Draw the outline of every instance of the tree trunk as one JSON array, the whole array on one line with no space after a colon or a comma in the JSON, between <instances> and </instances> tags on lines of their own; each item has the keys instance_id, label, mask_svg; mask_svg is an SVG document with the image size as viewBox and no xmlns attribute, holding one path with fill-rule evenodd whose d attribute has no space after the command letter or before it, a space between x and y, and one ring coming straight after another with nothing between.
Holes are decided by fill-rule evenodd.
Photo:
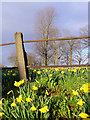
<instances>
[{"instance_id":1,"label":"tree trunk","mask_svg":"<svg viewBox=\"0 0 90 120\"><path fill-rule=\"evenodd\" d=\"M48 42L46 40L45 52L45 66L47 66L47 46Z\"/></svg>"},{"instance_id":2,"label":"tree trunk","mask_svg":"<svg viewBox=\"0 0 90 120\"><path fill-rule=\"evenodd\" d=\"M72 65L72 48L71 46L70 53L70 65Z\"/></svg>"},{"instance_id":3,"label":"tree trunk","mask_svg":"<svg viewBox=\"0 0 90 120\"><path fill-rule=\"evenodd\" d=\"M56 51L56 56L55 61L55 65L57 65L58 58L57 53L57 49Z\"/></svg>"}]
</instances>

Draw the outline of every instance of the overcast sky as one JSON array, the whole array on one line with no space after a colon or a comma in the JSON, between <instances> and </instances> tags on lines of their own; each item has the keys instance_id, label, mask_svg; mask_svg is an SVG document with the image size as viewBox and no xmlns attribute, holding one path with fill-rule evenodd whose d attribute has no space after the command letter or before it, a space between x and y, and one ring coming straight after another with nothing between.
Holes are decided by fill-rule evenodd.
<instances>
[{"instance_id":1,"label":"overcast sky","mask_svg":"<svg viewBox=\"0 0 90 120\"><path fill-rule=\"evenodd\" d=\"M88 2L52 2L25 2L11 2L4 3L3 1L2 6L2 43L14 42L15 41L14 36L15 32L22 32L24 35L24 40L32 40L37 39L36 35L35 34L35 30L34 26L36 18L37 11L38 11L44 8L53 6L53 8L54 6L58 15L56 22L56 27L57 25L60 31L61 31L64 29L69 29L71 33L75 36L79 36L80 28L82 28L86 25L88 25ZM1 64L8 66L13 65L9 63L8 58L11 55L12 51L15 51L15 45L10 45L12 46L3 46L2 52L3 60L2 58L3 63ZM25 48L27 52L30 52L31 47L33 47L29 45L31 44L25 44Z\"/></svg>"}]
</instances>

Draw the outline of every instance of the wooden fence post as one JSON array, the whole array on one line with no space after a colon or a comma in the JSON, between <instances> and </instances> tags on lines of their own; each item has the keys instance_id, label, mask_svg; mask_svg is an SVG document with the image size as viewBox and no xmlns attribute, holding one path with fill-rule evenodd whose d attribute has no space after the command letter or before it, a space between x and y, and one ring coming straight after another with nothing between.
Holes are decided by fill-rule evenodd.
<instances>
[{"instance_id":1,"label":"wooden fence post","mask_svg":"<svg viewBox=\"0 0 90 120\"><path fill-rule=\"evenodd\" d=\"M27 61L27 55L24 48L23 39L23 34L21 32L17 33L16 31L15 36L16 49L16 53L18 65L19 72L20 80L24 79L26 83L27 79L29 80L28 72L28 68L26 67L28 62Z\"/></svg>"}]
</instances>

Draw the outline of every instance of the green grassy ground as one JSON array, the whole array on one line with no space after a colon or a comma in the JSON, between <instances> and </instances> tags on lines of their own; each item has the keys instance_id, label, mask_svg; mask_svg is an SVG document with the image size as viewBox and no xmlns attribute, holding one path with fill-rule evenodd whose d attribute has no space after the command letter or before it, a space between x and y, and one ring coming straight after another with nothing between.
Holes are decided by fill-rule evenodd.
<instances>
[{"instance_id":1,"label":"green grassy ground","mask_svg":"<svg viewBox=\"0 0 90 120\"><path fill-rule=\"evenodd\" d=\"M3 119L7 118L14 119L28 119L32 118L36 120L37 119L44 119L44 118L57 120L57 119L61 118L72 119L78 119L85 117L85 115L81 115L80 117L80 113L85 113L89 114L88 111L88 92L89 92L87 88L88 78L88 69L85 67L81 68L81 67L77 68L58 68L52 69L54 68L44 69L33 69L29 70L29 81L27 81L26 85L25 83L19 84L19 75L17 70L11 70L7 71L3 70L3 80L2 78L3 84L2 88L3 92L3 97L7 99L3 99L3 110L4 114ZM20 94L21 98L21 102L18 102L17 99ZM26 98L30 98L33 100L31 101L26 101ZM32 106L33 106L37 109L35 110L31 110ZM17 106L12 106L10 105L14 102L16 105ZM13 90L14 92L11 91L10 94L7 95L7 93L11 90ZM17 81L16 84L15 83L14 85L15 81ZM8 107L6 108L5 106L7 105ZM19 86L16 85L21 85Z\"/></svg>"}]
</instances>

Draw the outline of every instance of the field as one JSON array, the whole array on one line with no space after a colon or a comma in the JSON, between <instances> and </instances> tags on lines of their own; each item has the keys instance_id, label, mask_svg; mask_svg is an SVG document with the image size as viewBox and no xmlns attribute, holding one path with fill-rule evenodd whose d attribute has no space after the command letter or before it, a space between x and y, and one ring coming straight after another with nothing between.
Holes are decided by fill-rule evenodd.
<instances>
[{"instance_id":1,"label":"field","mask_svg":"<svg viewBox=\"0 0 90 120\"><path fill-rule=\"evenodd\" d=\"M14 120L14 119L19 120L19 119L24 120L34 119L34 120L38 119L42 120L46 119L50 120L67 119L65 120L72 119L82 119L86 118L88 119L90 113L88 111L88 94L90 91L90 83L88 83L88 68L86 67L77 67L79 68L73 67L75 68L62 68L34 69L30 69L29 72L29 81L25 82L25 80L19 80L19 74L17 69L15 70L3 70L2 73L2 84L3 82L2 89L3 97L0 101L1 111L0 116L2 116L2 119L5 120L7 119Z\"/></svg>"}]
</instances>

